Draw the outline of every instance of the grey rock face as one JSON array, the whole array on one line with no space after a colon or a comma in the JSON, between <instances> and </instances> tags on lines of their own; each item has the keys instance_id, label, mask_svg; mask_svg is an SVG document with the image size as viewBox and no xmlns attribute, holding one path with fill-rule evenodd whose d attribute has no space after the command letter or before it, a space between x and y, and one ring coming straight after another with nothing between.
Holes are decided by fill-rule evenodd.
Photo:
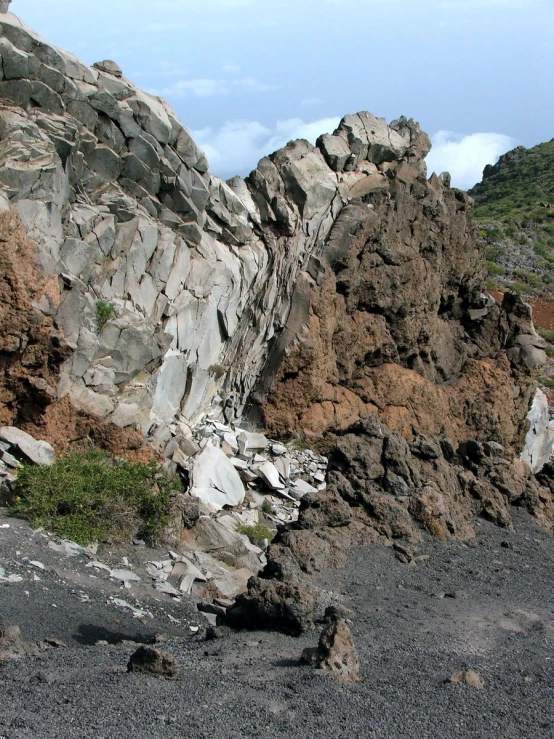
<instances>
[{"instance_id":1,"label":"grey rock face","mask_svg":"<svg viewBox=\"0 0 554 739\"><path fill-rule=\"evenodd\" d=\"M301 335L309 318L310 288L320 277L328 253L343 249L342 231L356 227L357 219L347 219L349 210L365 208L359 200L366 192L388 188L394 169L420 159L429 149L428 139L414 122L402 119L390 125L366 112L344 118L335 134L322 137L316 147L300 140L263 159L246 181L235 177L228 184L209 174L206 157L165 101L139 90L110 59L88 67L71 54L51 46L14 15L3 17L1 47L5 77L0 83L0 183L38 246L40 263L50 275L63 275L64 288L55 322L75 351L64 367L59 392L80 408L123 426L134 425L161 451L172 441L181 422L196 423L207 413L233 423L242 417L248 399L263 394L291 342ZM110 317L100 323L96 312L104 305L111 306Z\"/></svg>"},{"instance_id":2,"label":"grey rock face","mask_svg":"<svg viewBox=\"0 0 554 739\"><path fill-rule=\"evenodd\" d=\"M0 0L0 13L5 13L9 12L9 7L11 3L11 0Z\"/></svg>"}]
</instances>

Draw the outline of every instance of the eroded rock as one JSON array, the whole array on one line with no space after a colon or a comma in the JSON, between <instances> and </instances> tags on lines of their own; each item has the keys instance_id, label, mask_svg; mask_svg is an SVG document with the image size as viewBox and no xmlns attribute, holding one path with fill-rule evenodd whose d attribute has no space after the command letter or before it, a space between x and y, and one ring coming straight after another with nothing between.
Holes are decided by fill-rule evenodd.
<instances>
[{"instance_id":1,"label":"eroded rock","mask_svg":"<svg viewBox=\"0 0 554 739\"><path fill-rule=\"evenodd\" d=\"M179 678L180 671L179 667L174 658L171 654L146 646L140 646L130 657L127 668L128 672L146 673L156 677L171 680L175 680Z\"/></svg>"},{"instance_id":2,"label":"eroded rock","mask_svg":"<svg viewBox=\"0 0 554 739\"><path fill-rule=\"evenodd\" d=\"M302 654L302 660L313 667L330 673L343 682L353 682L361 680L361 675L359 659L350 628L344 619L339 619L331 622L322 631L317 648L306 648Z\"/></svg>"}]
</instances>

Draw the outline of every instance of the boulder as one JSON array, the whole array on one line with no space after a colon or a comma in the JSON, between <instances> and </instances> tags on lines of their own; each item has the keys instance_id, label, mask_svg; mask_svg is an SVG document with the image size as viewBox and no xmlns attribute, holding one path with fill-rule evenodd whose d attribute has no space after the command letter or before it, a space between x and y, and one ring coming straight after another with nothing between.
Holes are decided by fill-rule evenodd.
<instances>
[{"instance_id":1,"label":"boulder","mask_svg":"<svg viewBox=\"0 0 554 739\"><path fill-rule=\"evenodd\" d=\"M302 654L302 660L313 667L330 673L343 682L352 682L361 680L360 664L350 628L344 619L339 618L326 626L322 631L317 648L306 648Z\"/></svg>"},{"instance_id":2,"label":"boulder","mask_svg":"<svg viewBox=\"0 0 554 739\"><path fill-rule=\"evenodd\" d=\"M143 645L138 648L130 657L127 667L128 672L134 672L150 674L156 677L171 680L175 680L179 678L180 668L171 654Z\"/></svg>"},{"instance_id":3,"label":"boulder","mask_svg":"<svg viewBox=\"0 0 554 739\"><path fill-rule=\"evenodd\" d=\"M104 60L93 64L93 67L101 71L114 76L121 79L123 73L121 69L117 63L111 60Z\"/></svg>"},{"instance_id":4,"label":"boulder","mask_svg":"<svg viewBox=\"0 0 554 739\"><path fill-rule=\"evenodd\" d=\"M191 483L190 494L201 499L214 511L220 510L225 506L235 506L240 504L244 501L245 489L240 477L229 459L222 450L216 447L208 446L194 458L191 474Z\"/></svg>"},{"instance_id":5,"label":"boulder","mask_svg":"<svg viewBox=\"0 0 554 739\"><path fill-rule=\"evenodd\" d=\"M278 581L265 580L258 577L252 577L248 583L248 591L238 596L234 606L227 611L226 618L226 623L233 628L242 629L268 628L297 636L312 627L316 606L316 602L313 595L304 588Z\"/></svg>"},{"instance_id":6,"label":"boulder","mask_svg":"<svg viewBox=\"0 0 554 739\"><path fill-rule=\"evenodd\" d=\"M48 442L36 440L29 434L15 427L2 427L0 430L0 439L10 444L18 449L20 453L32 462L38 465L48 466L53 464L56 455L54 449Z\"/></svg>"}]
</instances>

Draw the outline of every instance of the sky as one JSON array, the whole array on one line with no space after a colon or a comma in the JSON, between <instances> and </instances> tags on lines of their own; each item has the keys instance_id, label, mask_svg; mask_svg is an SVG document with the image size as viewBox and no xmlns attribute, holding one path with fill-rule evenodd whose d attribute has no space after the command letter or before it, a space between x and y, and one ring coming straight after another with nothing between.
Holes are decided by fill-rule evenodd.
<instances>
[{"instance_id":1,"label":"sky","mask_svg":"<svg viewBox=\"0 0 554 739\"><path fill-rule=\"evenodd\" d=\"M11 9L50 42L71 51L89 63L105 59L117 60L126 76L148 91L166 97L208 155L211 171L225 178L238 174L246 175L260 159L296 137L314 141L320 133L334 130L343 115L367 110L390 121L402 115L416 119L432 138L434 148L428 158L429 171L451 171L454 185L464 189L479 181L485 165L516 145L530 146L554 138L554 0L93 0L13 0Z\"/></svg>"}]
</instances>

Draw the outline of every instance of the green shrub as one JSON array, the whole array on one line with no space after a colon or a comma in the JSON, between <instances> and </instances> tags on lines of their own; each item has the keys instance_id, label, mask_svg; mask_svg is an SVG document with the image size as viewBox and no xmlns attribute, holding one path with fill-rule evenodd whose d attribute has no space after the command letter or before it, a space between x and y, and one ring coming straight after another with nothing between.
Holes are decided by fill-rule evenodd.
<instances>
[{"instance_id":1,"label":"green shrub","mask_svg":"<svg viewBox=\"0 0 554 739\"><path fill-rule=\"evenodd\" d=\"M96 312L97 324L98 330L101 330L107 322L115 316L115 310L112 304L105 301L99 300L96 304Z\"/></svg>"},{"instance_id":2,"label":"green shrub","mask_svg":"<svg viewBox=\"0 0 554 739\"><path fill-rule=\"evenodd\" d=\"M554 388L554 380L550 378L544 377L539 377L538 379L539 383L548 388Z\"/></svg>"},{"instance_id":3,"label":"green shrub","mask_svg":"<svg viewBox=\"0 0 554 739\"><path fill-rule=\"evenodd\" d=\"M545 352L550 358L554 357L554 346L546 346L545 348Z\"/></svg>"},{"instance_id":4,"label":"green shrub","mask_svg":"<svg viewBox=\"0 0 554 739\"><path fill-rule=\"evenodd\" d=\"M248 537L253 545L260 546L266 539L270 541L274 538L275 532L263 525L241 525L237 528L237 532Z\"/></svg>"},{"instance_id":5,"label":"green shrub","mask_svg":"<svg viewBox=\"0 0 554 739\"><path fill-rule=\"evenodd\" d=\"M272 514L273 512L273 508L269 500L265 499L262 504L261 509L263 513L268 514Z\"/></svg>"},{"instance_id":6,"label":"green shrub","mask_svg":"<svg viewBox=\"0 0 554 739\"><path fill-rule=\"evenodd\" d=\"M505 270L502 266L498 265L491 261L486 261L489 277L502 276L506 274Z\"/></svg>"},{"instance_id":7,"label":"green shrub","mask_svg":"<svg viewBox=\"0 0 554 739\"><path fill-rule=\"evenodd\" d=\"M98 449L92 448L84 453L73 452L56 460L53 465L44 467L25 465L19 470L14 487L10 510L13 515L29 519L33 526L42 526L53 533L83 545L96 541L105 542L122 542L137 536L155 544L168 521L171 494L183 491L179 478L168 476L157 463L137 463L122 459L114 459Z\"/></svg>"},{"instance_id":8,"label":"green shrub","mask_svg":"<svg viewBox=\"0 0 554 739\"><path fill-rule=\"evenodd\" d=\"M498 246L489 247L486 251L486 260L492 262L497 262L499 258L503 256L505 252L505 248Z\"/></svg>"}]
</instances>

